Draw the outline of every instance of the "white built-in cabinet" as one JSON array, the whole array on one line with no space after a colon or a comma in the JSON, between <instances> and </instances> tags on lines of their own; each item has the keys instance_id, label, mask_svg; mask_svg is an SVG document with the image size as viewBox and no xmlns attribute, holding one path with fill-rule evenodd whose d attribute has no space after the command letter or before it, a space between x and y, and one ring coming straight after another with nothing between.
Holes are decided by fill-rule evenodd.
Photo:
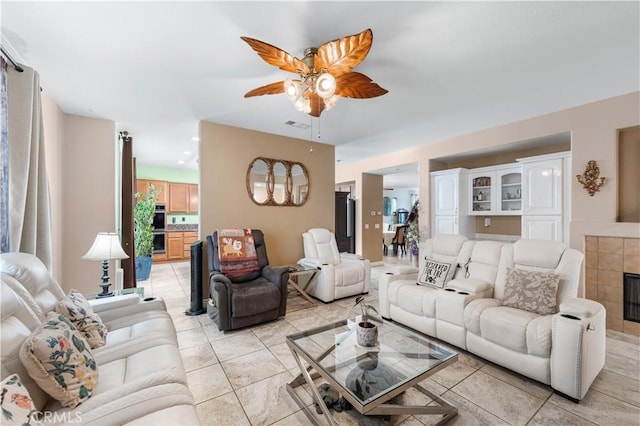
<instances>
[{"instance_id":1,"label":"white built-in cabinet","mask_svg":"<svg viewBox=\"0 0 640 426\"><path fill-rule=\"evenodd\" d=\"M568 222L570 215L570 153L559 153L521 159L517 160L522 166L523 185L522 234L522 239L542 239L568 242Z\"/></svg>"},{"instance_id":2,"label":"white built-in cabinet","mask_svg":"<svg viewBox=\"0 0 640 426\"><path fill-rule=\"evenodd\" d=\"M468 174L469 178L469 214L490 216L497 215L520 215L522 211L522 176L521 167L518 163L505 165L471 169Z\"/></svg>"},{"instance_id":3,"label":"white built-in cabinet","mask_svg":"<svg viewBox=\"0 0 640 426\"><path fill-rule=\"evenodd\" d=\"M432 210L432 229L431 236L442 233L451 234L459 234L468 236L472 236L474 232L473 225L473 218L469 217L467 213L467 202L466 204L468 175L466 169L459 168L455 169L433 172L430 174L431 178Z\"/></svg>"}]
</instances>

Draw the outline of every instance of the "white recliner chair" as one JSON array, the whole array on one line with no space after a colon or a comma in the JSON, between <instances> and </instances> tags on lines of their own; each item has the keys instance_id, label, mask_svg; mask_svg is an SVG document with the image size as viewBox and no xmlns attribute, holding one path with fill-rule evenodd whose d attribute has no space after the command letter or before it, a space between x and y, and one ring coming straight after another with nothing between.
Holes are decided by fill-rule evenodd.
<instances>
[{"instance_id":1,"label":"white recliner chair","mask_svg":"<svg viewBox=\"0 0 640 426\"><path fill-rule=\"evenodd\" d=\"M305 290L308 294L326 302L358 294L368 293L370 284L370 262L355 255L346 253L339 253L334 233L324 228L313 228L303 234L303 240L305 257L299 260L298 264L306 268L318 268L319 272Z\"/></svg>"}]
</instances>

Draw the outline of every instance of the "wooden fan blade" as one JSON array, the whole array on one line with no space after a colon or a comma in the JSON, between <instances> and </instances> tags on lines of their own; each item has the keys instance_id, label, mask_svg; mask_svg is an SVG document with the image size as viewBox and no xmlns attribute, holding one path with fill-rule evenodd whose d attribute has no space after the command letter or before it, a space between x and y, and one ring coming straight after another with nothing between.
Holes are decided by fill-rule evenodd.
<instances>
[{"instance_id":1,"label":"wooden fan blade","mask_svg":"<svg viewBox=\"0 0 640 426\"><path fill-rule=\"evenodd\" d=\"M284 93L284 81L278 81L280 82L275 82L267 85L256 88L248 92L243 96L246 98L256 96L266 95L279 94Z\"/></svg>"},{"instance_id":2,"label":"wooden fan blade","mask_svg":"<svg viewBox=\"0 0 640 426\"><path fill-rule=\"evenodd\" d=\"M368 29L358 34L349 36L328 42L319 47L314 60L314 66L317 71L324 69L336 77L349 72L364 60L371 48L373 37L371 29Z\"/></svg>"},{"instance_id":3,"label":"wooden fan blade","mask_svg":"<svg viewBox=\"0 0 640 426\"><path fill-rule=\"evenodd\" d=\"M386 94L388 91L372 81L368 76L357 72L350 72L336 77L336 89L335 94L340 96L352 98L372 98Z\"/></svg>"},{"instance_id":4,"label":"wooden fan blade","mask_svg":"<svg viewBox=\"0 0 640 426\"><path fill-rule=\"evenodd\" d=\"M321 97L314 93L312 93L309 97L311 110L308 114L314 117L320 117L321 114L325 107L324 101Z\"/></svg>"},{"instance_id":5,"label":"wooden fan blade","mask_svg":"<svg viewBox=\"0 0 640 426\"><path fill-rule=\"evenodd\" d=\"M296 73L302 72L304 73L308 73L309 69L306 64L297 58L293 57L288 53L276 47L264 42L251 38L242 36L241 39L245 41L264 61L271 65L279 68L285 71Z\"/></svg>"}]
</instances>

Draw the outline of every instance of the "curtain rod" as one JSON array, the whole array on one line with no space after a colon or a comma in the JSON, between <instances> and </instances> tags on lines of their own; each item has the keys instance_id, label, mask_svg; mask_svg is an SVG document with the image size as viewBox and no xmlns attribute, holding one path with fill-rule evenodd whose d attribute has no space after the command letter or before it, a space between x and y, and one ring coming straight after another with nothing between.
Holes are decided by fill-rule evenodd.
<instances>
[{"instance_id":1,"label":"curtain rod","mask_svg":"<svg viewBox=\"0 0 640 426\"><path fill-rule=\"evenodd\" d=\"M3 55L4 55L14 68L15 70L19 72L23 72L24 70L20 65L20 64L16 62L10 54L6 51L4 47L0 44L0 50Z\"/></svg>"}]
</instances>

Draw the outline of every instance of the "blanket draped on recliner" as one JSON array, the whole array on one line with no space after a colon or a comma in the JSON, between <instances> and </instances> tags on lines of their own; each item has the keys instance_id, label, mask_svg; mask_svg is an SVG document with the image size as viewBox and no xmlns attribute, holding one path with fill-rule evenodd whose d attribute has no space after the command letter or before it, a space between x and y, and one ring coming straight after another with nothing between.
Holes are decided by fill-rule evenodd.
<instances>
[{"instance_id":1,"label":"blanket draped on recliner","mask_svg":"<svg viewBox=\"0 0 640 426\"><path fill-rule=\"evenodd\" d=\"M218 231L218 240L220 267L222 273L230 277L236 277L245 275L259 270L259 264L251 229L223 229Z\"/></svg>"}]
</instances>

